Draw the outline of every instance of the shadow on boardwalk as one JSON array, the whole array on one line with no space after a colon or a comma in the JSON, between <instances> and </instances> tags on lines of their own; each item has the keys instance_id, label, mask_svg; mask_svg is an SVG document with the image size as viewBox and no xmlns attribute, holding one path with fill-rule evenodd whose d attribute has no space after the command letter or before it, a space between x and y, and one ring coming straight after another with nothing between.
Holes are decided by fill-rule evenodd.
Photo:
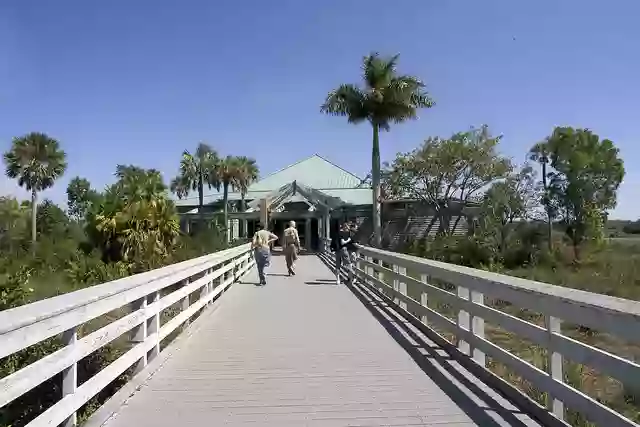
<instances>
[{"instance_id":1,"label":"shadow on boardwalk","mask_svg":"<svg viewBox=\"0 0 640 427\"><path fill-rule=\"evenodd\" d=\"M432 379L445 394L479 426L507 426L522 427L543 425L520 410L502 395L484 384L461 366L440 346L416 328L376 293L357 281L346 285L389 334L411 357L424 373ZM335 270L335 264L320 255L320 259L330 270ZM346 279L345 273L341 273L342 278Z\"/></svg>"}]
</instances>

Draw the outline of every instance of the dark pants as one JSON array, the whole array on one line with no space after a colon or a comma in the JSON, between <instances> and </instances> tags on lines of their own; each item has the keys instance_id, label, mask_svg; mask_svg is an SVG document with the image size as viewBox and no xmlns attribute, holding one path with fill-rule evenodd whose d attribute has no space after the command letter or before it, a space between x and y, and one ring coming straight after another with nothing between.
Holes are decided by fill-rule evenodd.
<instances>
[{"instance_id":1,"label":"dark pants","mask_svg":"<svg viewBox=\"0 0 640 427\"><path fill-rule=\"evenodd\" d=\"M342 267L344 267L347 269L349 280L351 280L353 276L352 263L350 254L346 248L342 248L335 252L336 274L336 278L339 278L339 274Z\"/></svg>"},{"instance_id":2,"label":"dark pants","mask_svg":"<svg viewBox=\"0 0 640 427\"><path fill-rule=\"evenodd\" d=\"M254 255L257 267L260 283L262 284L266 283L266 280L264 272L265 267L269 264L271 256L271 252L269 248L260 247L254 250Z\"/></svg>"}]
</instances>

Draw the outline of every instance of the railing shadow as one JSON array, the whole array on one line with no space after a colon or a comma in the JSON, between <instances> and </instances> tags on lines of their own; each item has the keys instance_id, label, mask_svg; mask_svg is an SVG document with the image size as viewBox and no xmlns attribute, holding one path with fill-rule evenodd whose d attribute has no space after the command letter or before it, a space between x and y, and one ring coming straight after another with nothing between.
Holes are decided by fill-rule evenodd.
<instances>
[{"instance_id":1,"label":"railing shadow","mask_svg":"<svg viewBox=\"0 0 640 427\"><path fill-rule=\"evenodd\" d=\"M366 286L354 279L354 284L347 284L348 288L378 321L395 341L407 352L426 375L430 377L445 394L478 425L495 427L507 425L517 427L536 425L541 425L520 410L506 408L504 402L500 402L476 384L482 382L460 366L454 366L455 361L442 346L414 327L390 304ZM335 265L330 257L319 255L320 260L331 270L335 270ZM507 398L501 395L505 401L509 401L513 408L518 407ZM346 271L341 271L341 276L347 280ZM497 415L501 419L497 421L490 413ZM516 415L521 415L525 420L521 419Z\"/></svg>"}]
</instances>

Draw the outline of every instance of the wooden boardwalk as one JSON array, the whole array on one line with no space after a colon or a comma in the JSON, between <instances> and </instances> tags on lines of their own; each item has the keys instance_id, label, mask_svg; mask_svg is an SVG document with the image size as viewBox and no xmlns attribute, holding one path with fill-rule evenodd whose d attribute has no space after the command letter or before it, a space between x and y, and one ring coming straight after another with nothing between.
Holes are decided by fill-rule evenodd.
<instances>
[{"instance_id":1,"label":"wooden boardwalk","mask_svg":"<svg viewBox=\"0 0 640 427\"><path fill-rule=\"evenodd\" d=\"M274 257L269 271L267 287L257 287L257 274L254 270L240 283L234 285L182 335L144 380L117 395L88 422L88 426L104 425L108 427L273 426L445 426L523 426L538 425L504 399L465 372L431 341L387 310L372 296L361 290L336 285L331 271L314 255L300 257L297 276L286 277L283 257Z\"/></svg>"}]
</instances>

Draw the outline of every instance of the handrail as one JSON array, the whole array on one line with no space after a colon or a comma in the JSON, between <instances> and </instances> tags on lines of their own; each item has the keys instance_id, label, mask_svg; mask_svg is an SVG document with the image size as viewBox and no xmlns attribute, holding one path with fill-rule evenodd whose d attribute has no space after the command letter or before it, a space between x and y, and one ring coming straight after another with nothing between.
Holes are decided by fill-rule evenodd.
<instances>
[{"instance_id":1,"label":"handrail","mask_svg":"<svg viewBox=\"0 0 640 427\"><path fill-rule=\"evenodd\" d=\"M208 263L219 258L239 251L243 252L248 244L240 246L196 258L112 281L80 290L41 300L22 306L0 312L0 335L4 333L53 316L71 309L130 289L150 282L171 274Z\"/></svg>"},{"instance_id":2,"label":"handrail","mask_svg":"<svg viewBox=\"0 0 640 427\"><path fill-rule=\"evenodd\" d=\"M547 409L543 408L509 384L501 380L491 384L510 396L516 396L528 406L565 426L564 404L599 425L639 427L636 423L581 392L565 382L563 371L564 359L589 366L598 372L616 379L631 390L640 390L640 364L576 340L562 333L561 322L584 326L618 337L630 343L640 343L640 302L587 292L436 261L364 246L360 246L359 255L353 272L359 283L394 305L396 309L419 326L444 339L432 326L455 336L457 357L472 363L466 365L488 372L486 361L487 356L503 364L547 394ZM485 338L485 321L517 335L545 349L548 353L546 370L542 370ZM545 326L537 325L485 304L485 297L508 302L521 309L528 309L544 315ZM429 298L443 302L458 312L456 322L428 306ZM433 284L434 280L455 286L454 292ZM420 302L408 295L407 286L420 294ZM329 243L325 242L325 256Z\"/></svg>"},{"instance_id":3,"label":"handrail","mask_svg":"<svg viewBox=\"0 0 640 427\"><path fill-rule=\"evenodd\" d=\"M63 398L30 422L28 427L65 425L70 426L76 425L76 411L133 365L137 374L160 353L160 341L167 337L249 271L254 264L249 243L237 247L144 273L8 310L0 312L0 359L62 333L63 347L0 380L0 407L4 406L61 372ZM79 361L130 331L132 347L90 379L78 386L77 365ZM85 336L78 336L78 329L87 322L118 309L125 309L129 313ZM181 301L181 312L161 326L160 317L164 310ZM190 295L200 291L197 301L191 301ZM165 296L160 293L164 290L170 290Z\"/></svg>"}]
</instances>

